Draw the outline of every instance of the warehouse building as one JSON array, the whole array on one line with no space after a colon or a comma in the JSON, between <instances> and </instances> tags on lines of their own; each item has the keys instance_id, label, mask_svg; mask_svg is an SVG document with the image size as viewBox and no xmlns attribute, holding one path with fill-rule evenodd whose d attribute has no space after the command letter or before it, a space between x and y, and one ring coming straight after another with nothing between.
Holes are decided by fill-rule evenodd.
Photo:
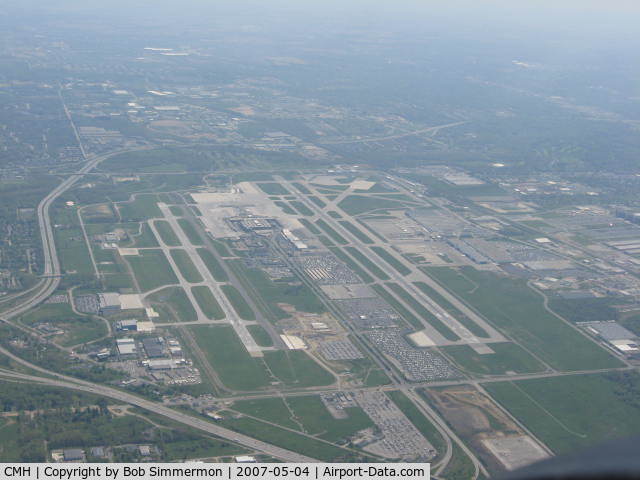
<instances>
[{"instance_id":1,"label":"warehouse building","mask_svg":"<svg viewBox=\"0 0 640 480\"><path fill-rule=\"evenodd\" d=\"M121 308L120 301L120 295L117 293L98 293L99 313L102 315L106 315L113 314L119 312Z\"/></svg>"}]
</instances>

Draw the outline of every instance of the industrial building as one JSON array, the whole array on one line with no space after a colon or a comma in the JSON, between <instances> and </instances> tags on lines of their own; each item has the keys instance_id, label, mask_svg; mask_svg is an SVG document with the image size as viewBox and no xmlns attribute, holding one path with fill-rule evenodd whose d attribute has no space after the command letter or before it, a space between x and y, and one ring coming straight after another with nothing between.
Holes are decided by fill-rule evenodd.
<instances>
[{"instance_id":1,"label":"industrial building","mask_svg":"<svg viewBox=\"0 0 640 480\"><path fill-rule=\"evenodd\" d=\"M107 315L119 312L121 308L120 299L120 295L117 293L100 293L98 295L99 313L102 315Z\"/></svg>"},{"instance_id":2,"label":"industrial building","mask_svg":"<svg viewBox=\"0 0 640 480\"><path fill-rule=\"evenodd\" d=\"M138 321L135 319L127 319L116 322L116 329L120 331L137 331L137 325Z\"/></svg>"},{"instance_id":3,"label":"industrial building","mask_svg":"<svg viewBox=\"0 0 640 480\"><path fill-rule=\"evenodd\" d=\"M165 357L166 355L165 340L161 337L156 337L152 338L144 338L142 341L145 353L150 358L158 358Z\"/></svg>"},{"instance_id":4,"label":"industrial building","mask_svg":"<svg viewBox=\"0 0 640 480\"><path fill-rule=\"evenodd\" d=\"M121 356L127 356L136 354L136 347L135 342L133 338L121 338L116 341L118 352Z\"/></svg>"},{"instance_id":5,"label":"industrial building","mask_svg":"<svg viewBox=\"0 0 640 480\"><path fill-rule=\"evenodd\" d=\"M640 354L640 339L632 332L615 322L611 321L609 322L590 322L583 324L589 332L599 337L605 341L613 348L619 352L626 355L635 355Z\"/></svg>"}]
</instances>

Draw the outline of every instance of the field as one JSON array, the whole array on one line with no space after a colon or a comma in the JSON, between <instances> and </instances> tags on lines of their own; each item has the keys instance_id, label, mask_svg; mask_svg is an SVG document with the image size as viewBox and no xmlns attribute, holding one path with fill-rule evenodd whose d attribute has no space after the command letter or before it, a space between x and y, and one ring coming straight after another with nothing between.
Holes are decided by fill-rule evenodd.
<instances>
[{"instance_id":1,"label":"field","mask_svg":"<svg viewBox=\"0 0 640 480\"><path fill-rule=\"evenodd\" d=\"M544 366L522 348L516 344L512 343L493 343L488 346L496 353L492 354L477 354L473 349L466 345L456 345L441 347L442 351L449 356L464 369L470 372L474 373L490 375L497 375L504 374L508 372L525 373L531 373L544 371Z\"/></svg>"},{"instance_id":2,"label":"field","mask_svg":"<svg viewBox=\"0 0 640 480\"><path fill-rule=\"evenodd\" d=\"M267 387L272 380L261 360L250 356L231 326L210 326L190 326L199 347L204 353L206 357L219 376L224 385L233 390L253 390Z\"/></svg>"},{"instance_id":3,"label":"field","mask_svg":"<svg viewBox=\"0 0 640 480\"><path fill-rule=\"evenodd\" d=\"M224 282L228 281L228 276L223 268L215 256L212 252L206 249L202 248L198 248L197 252L216 281L220 282Z\"/></svg>"},{"instance_id":4,"label":"field","mask_svg":"<svg viewBox=\"0 0 640 480\"><path fill-rule=\"evenodd\" d=\"M319 197L312 195L308 197L310 201L311 201L318 206L318 207L323 208L326 206L326 203L319 198Z\"/></svg>"},{"instance_id":5,"label":"field","mask_svg":"<svg viewBox=\"0 0 640 480\"><path fill-rule=\"evenodd\" d=\"M197 268L193 263L189 255L185 250L179 249L172 249L170 253L181 274L186 281L192 283L198 283L203 281L203 279Z\"/></svg>"},{"instance_id":6,"label":"field","mask_svg":"<svg viewBox=\"0 0 640 480\"><path fill-rule=\"evenodd\" d=\"M353 216L379 209L392 209L403 208L403 204L399 202L379 197L373 197L361 195L349 195L337 205L348 214Z\"/></svg>"},{"instance_id":7,"label":"field","mask_svg":"<svg viewBox=\"0 0 640 480\"><path fill-rule=\"evenodd\" d=\"M215 298L209 287L205 285L201 286L196 286L191 288L191 290L202 311L208 318L218 320L224 319L226 315Z\"/></svg>"},{"instance_id":8,"label":"field","mask_svg":"<svg viewBox=\"0 0 640 480\"><path fill-rule=\"evenodd\" d=\"M307 286L297 282L293 284L282 282L273 282L262 270L245 267L242 261L229 261L229 265L234 269L240 279L246 279L249 291L253 290L257 293L267 306L272 317L278 319L286 318L290 315L277 306L281 303L292 305L299 311L314 313L324 313L326 309L322 303L312 290Z\"/></svg>"},{"instance_id":9,"label":"field","mask_svg":"<svg viewBox=\"0 0 640 480\"><path fill-rule=\"evenodd\" d=\"M345 220L341 220L343 221L339 221L340 225L341 225L347 230L351 233L362 242L366 244L370 244L375 243L371 239L358 228L350 222Z\"/></svg>"},{"instance_id":10,"label":"field","mask_svg":"<svg viewBox=\"0 0 640 480\"><path fill-rule=\"evenodd\" d=\"M156 195L150 194L140 194L135 196L134 201L119 203L118 207L121 218L123 222L132 221L143 221L152 218L162 218L163 215L156 203L157 199Z\"/></svg>"},{"instance_id":11,"label":"field","mask_svg":"<svg viewBox=\"0 0 640 480\"><path fill-rule=\"evenodd\" d=\"M312 193L307 187L302 184L298 182L293 182L292 185L298 190L302 193L308 195Z\"/></svg>"},{"instance_id":12,"label":"field","mask_svg":"<svg viewBox=\"0 0 640 480\"><path fill-rule=\"evenodd\" d=\"M161 306L169 309L175 321L181 322L197 320L197 314L185 292L182 287L168 287L157 292L149 296L150 301L161 304Z\"/></svg>"},{"instance_id":13,"label":"field","mask_svg":"<svg viewBox=\"0 0 640 480\"><path fill-rule=\"evenodd\" d=\"M442 284L473 306L487 319L505 331L550 365L560 370L580 370L606 368L623 366L620 361L552 314L545 310L542 297L532 290L523 282L477 271L471 268L463 268L466 279L454 270L446 268L429 268L428 272ZM469 279L478 286L469 290Z\"/></svg>"},{"instance_id":14,"label":"field","mask_svg":"<svg viewBox=\"0 0 640 480\"><path fill-rule=\"evenodd\" d=\"M104 287L108 290L133 289L134 287L133 281L130 275L126 274L109 274L107 275L103 275Z\"/></svg>"},{"instance_id":15,"label":"field","mask_svg":"<svg viewBox=\"0 0 640 480\"><path fill-rule=\"evenodd\" d=\"M158 247L159 243L150 227L147 222L142 222L140 229L140 235L136 234L133 238L133 247L145 248L149 248Z\"/></svg>"},{"instance_id":16,"label":"field","mask_svg":"<svg viewBox=\"0 0 640 480\"><path fill-rule=\"evenodd\" d=\"M239 290L234 285L222 285L221 289L234 308L239 317L245 320L255 320L255 314Z\"/></svg>"},{"instance_id":17,"label":"field","mask_svg":"<svg viewBox=\"0 0 640 480\"><path fill-rule=\"evenodd\" d=\"M636 371L612 374L581 375L486 384L485 389L513 415L524 424L556 453L564 453L603 442L609 439L625 437L640 433L640 377Z\"/></svg>"},{"instance_id":18,"label":"field","mask_svg":"<svg viewBox=\"0 0 640 480\"><path fill-rule=\"evenodd\" d=\"M64 347L68 347L96 340L107 334L108 332L105 322L98 318L87 316L79 316L74 313L68 303L61 304L44 304L31 311L20 318L20 322L25 325L33 327L36 324L45 322L61 329L66 333L62 335L51 337L54 342Z\"/></svg>"},{"instance_id":19,"label":"field","mask_svg":"<svg viewBox=\"0 0 640 480\"><path fill-rule=\"evenodd\" d=\"M257 325L248 325L247 328L257 345L264 347L269 347L273 345L273 341L268 333L265 328L260 325L256 324Z\"/></svg>"},{"instance_id":20,"label":"field","mask_svg":"<svg viewBox=\"0 0 640 480\"><path fill-rule=\"evenodd\" d=\"M279 183L273 182L268 182L266 183L256 183L257 186L265 193L269 195L288 195L291 193Z\"/></svg>"},{"instance_id":21,"label":"field","mask_svg":"<svg viewBox=\"0 0 640 480\"><path fill-rule=\"evenodd\" d=\"M192 223L185 219L177 219L178 223L191 243L191 244L196 245L203 245L204 243L202 238Z\"/></svg>"},{"instance_id":22,"label":"field","mask_svg":"<svg viewBox=\"0 0 640 480\"><path fill-rule=\"evenodd\" d=\"M302 397L291 397L251 400L235 402L232 408L237 411L275 423L286 427L304 432L332 442L336 442L346 438L363 429L372 427L373 423L360 407L346 409L349 418L343 419L336 419L332 417L318 396L304 396Z\"/></svg>"},{"instance_id":23,"label":"field","mask_svg":"<svg viewBox=\"0 0 640 480\"><path fill-rule=\"evenodd\" d=\"M448 328L443 322L434 315L425 307L405 290L403 287L395 283L389 282L386 285L418 314L432 326L442 335L449 340L455 341L460 339L460 337Z\"/></svg>"},{"instance_id":24,"label":"field","mask_svg":"<svg viewBox=\"0 0 640 480\"><path fill-rule=\"evenodd\" d=\"M322 233L317 227L308 220L304 218L299 218L300 223L304 225L310 232L316 235L318 235Z\"/></svg>"},{"instance_id":25,"label":"field","mask_svg":"<svg viewBox=\"0 0 640 480\"><path fill-rule=\"evenodd\" d=\"M402 275L408 275L412 271L403 264L392 255L383 247L378 247L374 246L369 248L398 272Z\"/></svg>"},{"instance_id":26,"label":"field","mask_svg":"<svg viewBox=\"0 0 640 480\"><path fill-rule=\"evenodd\" d=\"M296 215L297 213L294 209L289 206L286 202L277 200L273 203L277 206L286 214L291 215Z\"/></svg>"},{"instance_id":27,"label":"field","mask_svg":"<svg viewBox=\"0 0 640 480\"><path fill-rule=\"evenodd\" d=\"M184 211L182 207L177 205L171 205L169 208L172 214L177 217L184 216Z\"/></svg>"},{"instance_id":28,"label":"field","mask_svg":"<svg viewBox=\"0 0 640 480\"><path fill-rule=\"evenodd\" d=\"M226 427L253 437L290 450L295 451L319 460L328 462L343 461L353 461L359 457L359 455L336 446L280 428L276 426L246 417L235 419L232 418L223 420L222 425Z\"/></svg>"},{"instance_id":29,"label":"field","mask_svg":"<svg viewBox=\"0 0 640 480\"><path fill-rule=\"evenodd\" d=\"M414 282L414 285L417 287L462 324L472 333L478 337L487 338L488 336L485 330L476 323L461 312L439 293L424 282Z\"/></svg>"},{"instance_id":30,"label":"field","mask_svg":"<svg viewBox=\"0 0 640 480\"><path fill-rule=\"evenodd\" d=\"M335 381L334 377L306 354L306 352L298 350L281 350L277 351L268 351L264 352L264 361L277 379L289 386L302 387L324 386L331 385Z\"/></svg>"},{"instance_id":31,"label":"field","mask_svg":"<svg viewBox=\"0 0 640 480\"><path fill-rule=\"evenodd\" d=\"M145 292L166 285L178 283L178 280L162 250L145 250L140 252L140 256L128 256L127 260L131 266L141 291Z\"/></svg>"},{"instance_id":32,"label":"field","mask_svg":"<svg viewBox=\"0 0 640 480\"><path fill-rule=\"evenodd\" d=\"M332 228L325 220L321 219L316 221L316 225L329 235L331 238L339 244L344 245L348 243L346 239Z\"/></svg>"},{"instance_id":33,"label":"field","mask_svg":"<svg viewBox=\"0 0 640 480\"><path fill-rule=\"evenodd\" d=\"M350 254L358 261L369 271L380 280L389 280L389 276L380 268L360 251L354 247L346 247L347 252Z\"/></svg>"},{"instance_id":34,"label":"field","mask_svg":"<svg viewBox=\"0 0 640 480\"><path fill-rule=\"evenodd\" d=\"M307 216L313 216L313 211L309 209L306 205L301 202L296 200L293 200L288 203L294 208L294 209L302 215Z\"/></svg>"},{"instance_id":35,"label":"field","mask_svg":"<svg viewBox=\"0 0 640 480\"><path fill-rule=\"evenodd\" d=\"M164 220L154 220L154 225L160 236L162 240L167 246L174 247L181 246L181 243L179 239L169 223Z\"/></svg>"},{"instance_id":36,"label":"field","mask_svg":"<svg viewBox=\"0 0 640 480\"><path fill-rule=\"evenodd\" d=\"M66 273L73 273L81 275L93 275L94 271L86 242L75 210L56 210L53 217L55 224L54 228L55 244L62 268Z\"/></svg>"}]
</instances>

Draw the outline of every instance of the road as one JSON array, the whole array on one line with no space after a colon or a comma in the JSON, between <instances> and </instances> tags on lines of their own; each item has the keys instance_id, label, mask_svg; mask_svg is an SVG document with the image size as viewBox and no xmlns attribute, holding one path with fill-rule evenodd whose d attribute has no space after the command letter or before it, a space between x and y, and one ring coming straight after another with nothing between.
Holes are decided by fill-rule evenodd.
<instances>
[{"instance_id":1,"label":"road","mask_svg":"<svg viewBox=\"0 0 640 480\"><path fill-rule=\"evenodd\" d=\"M171 409L157 402L150 401L113 388L72 378L47 370L25 361L3 348L0 348L1 353L32 369L57 378L52 379L20 374L11 374L20 378L49 385L75 389L120 400L161 415L181 423L215 435L255 450L262 451L277 458L293 462L313 462L317 460L260 441L206 421ZM4 312L0 320L6 322L36 306L47 298L57 289L60 282L60 265L55 246L54 232L49 212L51 206L55 200L73 186L84 174L89 172L101 162L112 156L145 148L139 148L114 152L91 159L75 174L67 178L49 193L38 205L37 214L43 247L44 267L42 285L38 293L23 303Z\"/></svg>"},{"instance_id":2,"label":"road","mask_svg":"<svg viewBox=\"0 0 640 480\"><path fill-rule=\"evenodd\" d=\"M27 381L49 386L66 388L107 397L133 405L191 427L209 433L254 450L282 459L292 462L301 462L308 463L317 462L317 460L261 441L248 436L217 425L209 421L174 410L159 403L147 400L120 390L58 375L59 379L52 379L6 371L1 371L0 376ZM15 361L18 357L12 357Z\"/></svg>"},{"instance_id":3,"label":"road","mask_svg":"<svg viewBox=\"0 0 640 480\"><path fill-rule=\"evenodd\" d=\"M414 298L420 299L422 304L461 339L453 342L445 338L408 303L398 296L395 298L401 303L421 321L428 336L437 345L470 344L480 344L505 341L504 336L491 326L481 317L425 274L419 271L403 257L397 254L385 244L373 236L371 244L366 244L327 213L327 208L322 208L310 201L304 195L297 195L299 201L306 205L315 215L308 220L321 218L343 237L348 240L349 244L364 254L371 256L369 247L378 247L382 248L399 263L412 272L408 275L402 275L389 265L384 270L391 280L399 285ZM442 296L458 310L488 333L486 338L478 338L454 316L414 285L414 281L420 281L425 283ZM276 180L292 192L298 191L289 181L277 175ZM353 192L351 187L339 195L343 197ZM383 264L385 260L379 259L378 264ZM306 184L307 188L314 189L312 185ZM350 217L353 223L357 225L357 221ZM374 282L382 286L382 282ZM378 260L374 255L374 262Z\"/></svg>"}]
</instances>

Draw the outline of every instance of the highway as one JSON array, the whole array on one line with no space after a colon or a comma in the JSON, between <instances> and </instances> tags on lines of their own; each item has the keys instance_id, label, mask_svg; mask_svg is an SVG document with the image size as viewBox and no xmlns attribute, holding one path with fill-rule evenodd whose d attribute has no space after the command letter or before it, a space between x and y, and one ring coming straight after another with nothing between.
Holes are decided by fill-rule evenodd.
<instances>
[{"instance_id":1,"label":"highway","mask_svg":"<svg viewBox=\"0 0 640 480\"><path fill-rule=\"evenodd\" d=\"M303 462L308 463L317 462L317 460L261 441L248 436L217 425L209 421L174 410L159 403L147 400L132 394L112 388L59 375L60 379L53 379L6 371L0 371L0 376L56 387L67 388L88 393L107 397L133 405L163 416L180 423L222 438L254 450L291 462ZM18 357L12 356L14 360L19 361ZM4 354L8 353L2 349ZM37 369L45 372L47 370Z\"/></svg>"},{"instance_id":2,"label":"highway","mask_svg":"<svg viewBox=\"0 0 640 480\"><path fill-rule=\"evenodd\" d=\"M375 237L371 238L374 243L366 244L332 217L326 213L327 207L321 208L302 195L297 195L299 201L306 205L314 214L309 220L322 219L348 241L350 246L356 247L359 251L366 255L371 253L370 247L379 247L383 249L400 264L412 272L406 276L401 274L390 265L386 266L384 270L391 280L399 285L414 298L420 299L422 304L436 317L442 321L450 330L457 334L460 340L454 341L448 340L423 318L412 306L397 295L397 299L405 308L414 313L415 317L421 322L429 338L437 345L470 344L481 344L505 341L504 336L490 325L480 316L443 288L428 276L417 270L415 266L389 248ZM478 338L455 317L421 290L414 285L413 281L420 281L427 284L449 302L458 310L488 333L486 338ZM276 180L292 192L297 191L289 181L280 176L275 176ZM345 196L354 193L352 188L347 188L334 202ZM374 261L380 265L385 263L382 259L376 259L374 254ZM375 283L383 287L383 283L376 281ZM349 218L357 224L355 218ZM306 188L314 188L311 184Z\"/></svg>"},{"instance_id":3,"label":"highway","mask_svg":"<svg viewBox=\"0 0 640 480\"><path fill-rule=\"evenodd\" d=\"M166 417L178 422L220 437L254 450L258 450L275 457L292 462L313 462L317 460L249 437L201 419L176 411L157 402L150 401L117 389L65 376L45 369L25 361L4 348L0 348L0 352L26 367L56 378L45 378L15 373L3 373L3 375L60 387L75 389L120 400ZM45 277L38 292L23 303L5 311L0 320L9 323L10 319L29 310L45 300L57 289L60 282L60 265L55 246L55 239L49 211L55 200L73 186L84 174L89 172L101 162L112 156L133 151L147 149L143 148L119 151L96 157L90 160L75 174L64 180L38 204L37 213L43 246L44 266L43 274Z\"/></svg>"}]
</instances>

